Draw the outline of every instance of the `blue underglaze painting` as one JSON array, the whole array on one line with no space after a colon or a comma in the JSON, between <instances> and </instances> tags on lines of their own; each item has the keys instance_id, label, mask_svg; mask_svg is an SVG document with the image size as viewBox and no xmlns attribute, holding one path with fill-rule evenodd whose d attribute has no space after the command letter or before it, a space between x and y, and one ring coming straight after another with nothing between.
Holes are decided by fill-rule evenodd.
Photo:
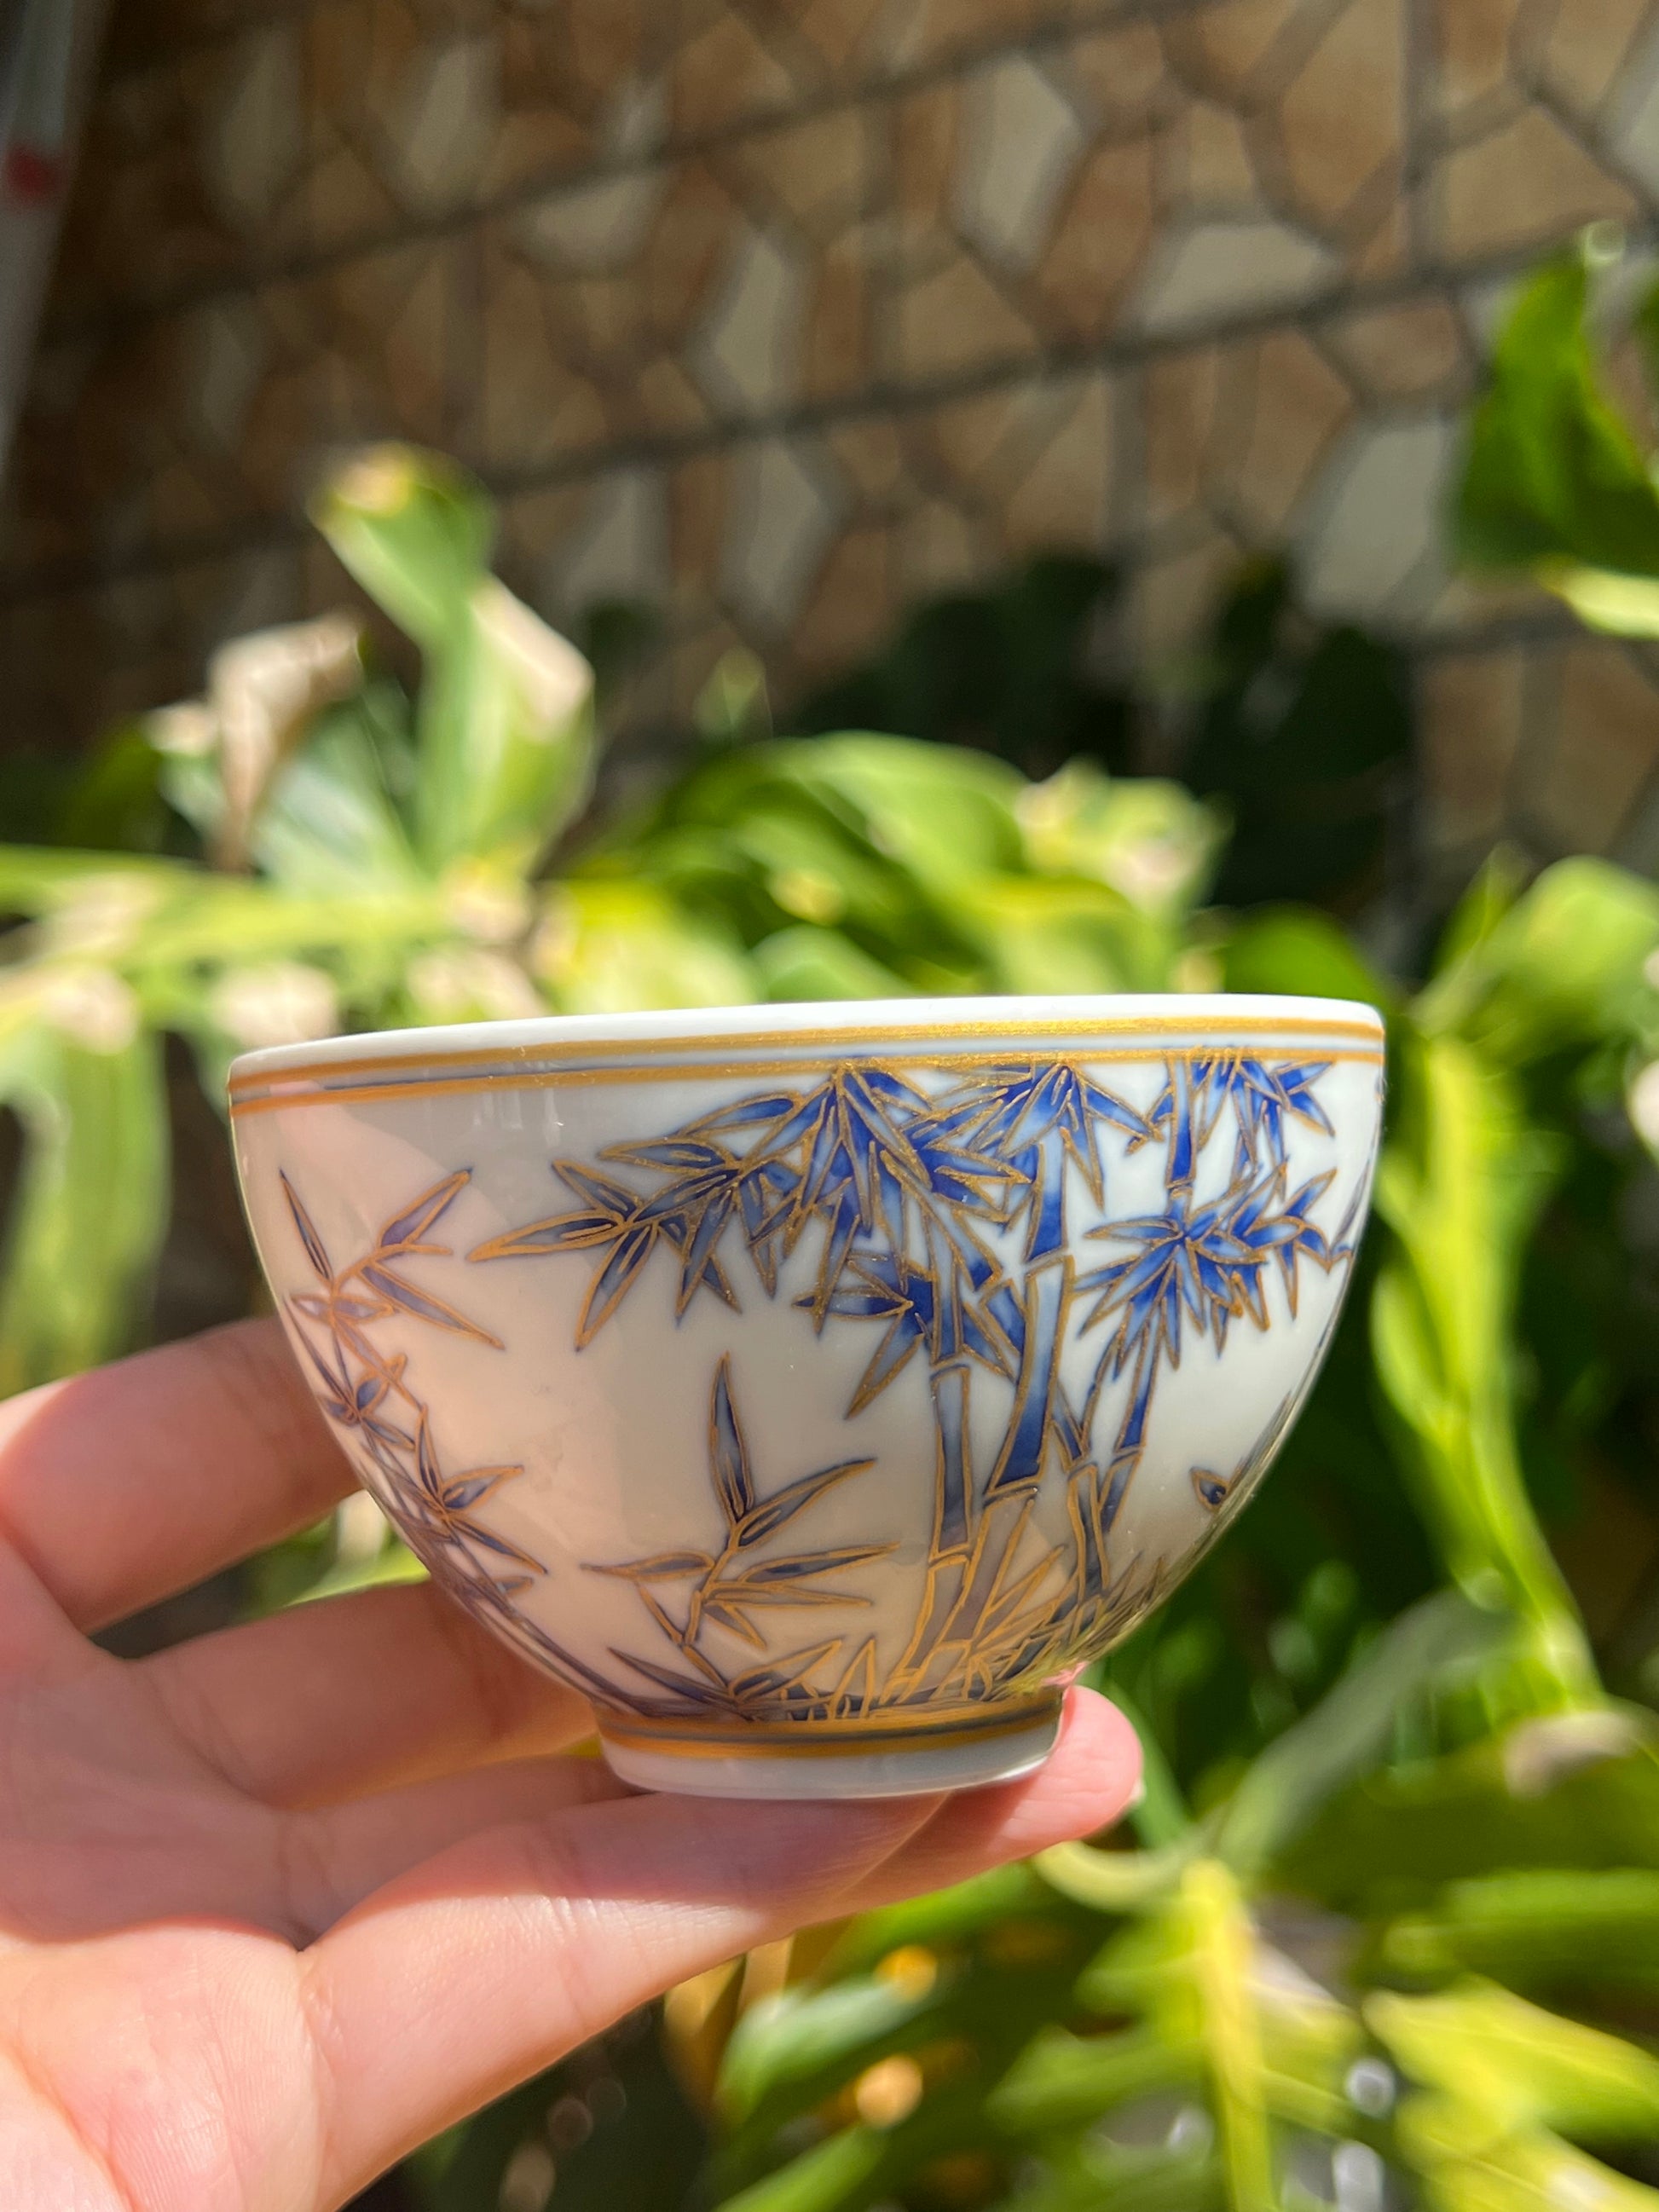
<instances>
[{"instance_id":1,"label":"blue underglaze painting","mask_svg":"<svg viewBox=\"0 0 1659 2212\"><path fill-rule=\"evenodd\" d=\"M848 1456L825 1467L759 1471L746 1440L732 1353L720 1358L701 1411L714 1517L681 1545L586 1567L632 1589L643 1632L602 1673L565 1650L519 1606L543 1566L489 1526L478 1510L520 1471L507 1465L445 1471L410 1369L412 1326L499 1340L403 1272L410 1259L456 1256L434 1237L470 1177L458 1169L386 1225L371 1251L338 1270L287 1177L288 1206L319 1286L289 1301L329 1416L356 1444L381 1500L409 1545L473 1611L609 1707L642 1715L810 1721L856 1719L1018 1697L1107 1648L1191 1563L1117 1556L1123 1507L1143 1459L1159 1381L1199 1340L1224 1360L1231 1334L1273 1327L1273 1285L1293 1316L1304 1269L1346 1270L1363 1188L1334 1224L1322 1218L1334 1170L1292 1176L1291 1134L1334 1135L1318 1091L1329 1060L1272 1059L1230 1049L1170 1053L1151 1105L1134 1107L1078 1061L1044 1054L977 1067L933 1088L870 1059L846 1062L805 1086L758 1090L661 1135L551 1164L568 1203L471 1249L466 1263L586 1264L590 1273L574 1337L577 1352L611 1326L647 1273L666 1269L679 1316L702 1298L738 1313L749 1297L777 1298L788 1265L803 1330L858 1333L870 1349L846 1409ZM858 1451L859 1417L916 1362L926 1371L937 1449L932 1530L906 1646L879 1659L863 1582L896 1546L813 1540L815 1508L875 1466ZM1218 1521L1269 1461L1296 1409L1287 1400L1239 1468L1191 1470L1193 1494ZM1155 1146L1161 1156L1162 1205L1131 1213L1115 1210L1117 1164ZM996 1407L997 1448L975 1455L969 1413ZM1038 1496L1064 1498L1064 1518L1033 1515Z\"/></svg>"}]
</instances>

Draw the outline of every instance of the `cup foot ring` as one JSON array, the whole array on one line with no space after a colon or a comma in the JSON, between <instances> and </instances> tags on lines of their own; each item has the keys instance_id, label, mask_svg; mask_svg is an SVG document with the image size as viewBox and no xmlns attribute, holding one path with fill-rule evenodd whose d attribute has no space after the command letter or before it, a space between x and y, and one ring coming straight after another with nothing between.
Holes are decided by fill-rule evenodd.
<instances>
[{"instance_id":1,"label":"cup foot ring","mask_svg":"<svg viewBox=\"0 0 1659 2212\"><path fill-rule=\"evenodd\" d=\"M665 1793L755 1800L842 1800L910 1796L982 1786L1016 1779L1041 1767L1054 1747L1061 1705L1056 1697L1024 1701L1004 1714L988 1710L960 1723L921 1723L913 1729L803 1723L709 1727L696 1723L646 1722L605 1715L599 1724L600 1746L613 1773L634 1787Z\"/></svg>"}]
</instances>

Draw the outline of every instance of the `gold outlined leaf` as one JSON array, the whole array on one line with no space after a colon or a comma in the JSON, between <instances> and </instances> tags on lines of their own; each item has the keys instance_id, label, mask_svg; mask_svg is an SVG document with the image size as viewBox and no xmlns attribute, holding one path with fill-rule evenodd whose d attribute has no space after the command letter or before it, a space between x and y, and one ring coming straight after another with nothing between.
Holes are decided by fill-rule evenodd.
<instances>
[{"instance_id":1,"label":"gold outlined leaf","mask_svg":"<svg viewBox=\"0 0 1659 2212\"><path fill-rule=\"evenodd\" d=\"M765 1639L757 1628L738 1607L717 1596L712 1595L704 1600L699 1617L710 1620L754 1649L764 1650Z\"/></svg>"},{"instance_id":2,"label":"gold outlined leaf","mask_svg":"<svg viewBox=\"0 0 1659 2212\"><path fill-rule=\"evenodd\" d=\"M629 1230L620 1237L605 1264L590 1286L581 1310L576 1336L577 1350L585 1349L616 1310L648 1257L659 1231L654 1226Z\"/></svg>"},{"instance_id":3,"label":"gold outlined leaf","mask_svg":"<svg viewBox=\"0 0 1659 2212\"><path fill-rule=\"evenodd\" d=\"M838 1638L817 1646L787 1654L734 1678L730 1685L732 1698L740 1705L787 1697L793 1692L804 1690L813 1695L810 1679L819 1666L840 1653L843 1639Z\"/></svg>"},{"instance_id":4,"label":"gold outlined leaf","mask_svg":"<svg viewBox=\"0 0 1659 2212\"><path fill-rule=\"evenodd\" d=\"M410 1285L386 1267L372 1261L361 1262L357 1272L362 1279L401 1310L448 1332L465 1335L498 1349L504 1349L501 1340L442 1300Z\"/></svg>"},{"instance_id":5,"label":"gold outlined leaf","mask_svg":"<svg viewBox=\"0 0 1659 2212\"><path fill-rule=\"evenodd\" d=\"M612 1646L611 1656L678 1698L704 1708L726 1709L730 1705L729 1691L722 1677L711 1681L678 1674L665 1667ZM702 1664L700 1655L689 1650L684 1656Z\"/></svg>"},{"instance_id":6,"label":"gold outlined leaf","mask_svg":"<svg viewBox=\"0 0 1659 2212\"><path fill-rule=\"evenodd\" d=\"M578 1211L527 1224L484 1242L466 1255L470 1264L508 1259L544 1257L608 1243L617 1235L617 1224L607 1212Z\"/></svg>"},{"instance_id":7,"label":"gold outlined leaf","mask_svg":"<svg viewBox=\"0 0 1659 2212\"><path fill-rule=\"evenodd\" d=\"M721 1588L734 1591L740 1588L781 1591L812 1577L840 1572L890 1555L897 1547L895 1542L845 1546L804 1554L753 1560L737 1575L722 1579ZM856 1601L869 1603L869 1599L860 1596Z\"/></svg>"},{"instance_id":8,"label":"gold outlined leaf","mask_svg":"<svg viewBox=\"0 0 1659 2212\"><path fill-rule=\"evenodd\" d=\"M877 1698L876 1645L873 1638L866 1638L854 1654L832 1692L834 1714L838 1717L857 1717L871 1709Z\"/></svg>"},{"instance_id":9,"label":"gold outlined leaf","mask_svg":"<svg viewBox=\"0 0 1659 2212\"><path fill-rule=\"evenodd\" d=\"M658 1580L678 1580L710 1571L714 1561L707 1553L688 1550L662 1552L639 1560L612 1565L588 1563L588 1571L610 1577L637 1582Z\"/></svg>"},{"instance_id":10,"label":"gold outlined leaf","mask_svg":"<svg viewBox=\"0 0 1659 2212\"><path fill-rule=\"evenodd\" d=\"M471 1169L459 1170L425 1193L414 1204L384 1225L377 1238L377 1249L381 1255L415 1250L445 1253L448 1247L423 1245L422 1240L471 1180Z\"/></svg>"},{"instance_id":11,"label":"gold outlined leaf","mask_svg":"<svg viewBox=\"0 0 1659 2212\"><path fill-rule=\"evenodd\" d=\"M480 1467L444 1479L441 1492L442 1503L450 1510L465 1511L471 1509L505 1482L522 1474L524 1467L520 1464Z\"/></svg>"},{"instance_id":12,"label":"gold outlined leaf","mask_svg":"<svg viewBox=\"0 0 1659 2212\"><path fill-rule=\"evenodd\" d=\"M872 1468L875 1463L872 1459L844 1462L798 1480L762 1503L752 1505L734 1527L738 1546L744 1550L768 1538L842 1480Z\"/></svg>"},{"instance_id":13,"label":"gold outlined leaf","mask_svg":"<svg viewBox=\"0 0 1659 2212\"><path fill-rule=\"evenodd\" d=\"M279 1170L279 1180L297 1233L314 1272L324 1283L332 1282L332 1268L323 1241L285 1170Z\"/></svg>"},{"instance_id":14,"label":"gold outlined leaf","mask_svg":"<svg viewBox=\"0 0 1659 2212\"><path fill-rule=\"evenodd\" d=\"M715 1489L729 1526L734 1530L745 1526L757 1504L750 1469L747 1449L732 1399L729 1355L722 1357L716 1372L709 1416L709 1462Z\"/></svg>"}]
</instances>

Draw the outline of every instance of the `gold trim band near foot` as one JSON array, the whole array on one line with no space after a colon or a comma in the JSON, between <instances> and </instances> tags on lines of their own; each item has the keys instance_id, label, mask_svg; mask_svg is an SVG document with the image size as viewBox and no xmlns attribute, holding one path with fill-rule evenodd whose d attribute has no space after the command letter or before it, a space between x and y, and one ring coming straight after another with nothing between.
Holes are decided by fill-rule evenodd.
<instances>
[{"instance_id":1,"label":"gold trim band near foot","mask_svg":"<svg viewBox=\"0 0 1659 2212\"><path fill-rule=\"evenodd\" d=\"M908 1751L934 1751L1020 1734L1057 1717L1061 1700L1058 1693L972 1711L957 1708L936 1718L892 1715L866 1720L710 1724L691 1720L680 1723L662 1723L607 1712L599 1721L600 1740L657 1755L725 1759L734 1758L795 1759L880 1755Z\"/></svg>"}]
</instances>

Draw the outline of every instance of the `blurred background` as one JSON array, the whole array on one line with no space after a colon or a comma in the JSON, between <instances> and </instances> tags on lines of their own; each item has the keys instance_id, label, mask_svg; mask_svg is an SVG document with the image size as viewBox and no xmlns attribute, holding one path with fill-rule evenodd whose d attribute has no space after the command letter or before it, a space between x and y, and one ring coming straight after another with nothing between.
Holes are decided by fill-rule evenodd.
<instances>
[{"instance_id":1,"label":"blurred background","mask_svg":"<svg viewBox=\"0 0 1659 2212\"><path fill-rule=\"evenodd\" d=\"M341 1029L555 1011L958 991L1274 989L1365 997L1389 1017L1391 1116L1376 1221L1326 1376L1260 1501L1170 1605L1098 1671L1143 1730L1149 1793L1123 1835L730 1964L567 2060L377 2186L378 2212L1659 2212L1659 0L0 0L0 1389L15 1389L258 1303L219 1114L232 1052ZM131 1654L225 1620L421 1571L368 1502L111 1638Z\"/></svg>"},{"instance_id":2,"label":"blurred background","mask_svg":"<svg viewBox=\"0 0 1659 2212\"><path fill-rule=\"evenodd\" d=\"M501 500L503 573L533 605L569 629L607 601L647 604L661 628L624 718L633 727L681 721L724 650L748 646L787 706L872 649L913 601L1060 545L1105 554L1124 572L1114 651L1139 671L1190 650L1244 551L1291 550L1314 609L1373 623L1409 643L1422 738L1417 864L1446 881L1503 831L1543 855L1575 848L1650 856L1657 830L1644 806L1659 727L1641 657L1572 639L1524 598L1474 590L1452 575L1442 527L1462 410L1508 282L1530 258L1595 218L1645 228L1659 191L1659 29L1643 0L1249 0L1149 7L1023 0L117 0L97 71L33 366L7 335L20 421L0 526L0 643L9 741L61 744L189 690L222 637L331 605L337 580L295 517L323 458L342 444L391 434L441 447L485 474ZM89 0L24 9L63 42Z\"/></svg>"}]
</instances>

